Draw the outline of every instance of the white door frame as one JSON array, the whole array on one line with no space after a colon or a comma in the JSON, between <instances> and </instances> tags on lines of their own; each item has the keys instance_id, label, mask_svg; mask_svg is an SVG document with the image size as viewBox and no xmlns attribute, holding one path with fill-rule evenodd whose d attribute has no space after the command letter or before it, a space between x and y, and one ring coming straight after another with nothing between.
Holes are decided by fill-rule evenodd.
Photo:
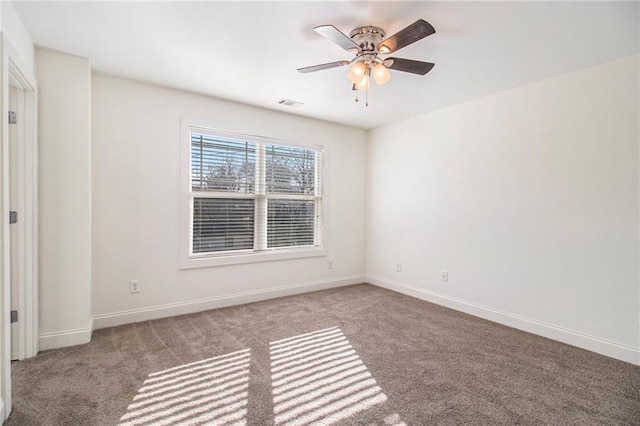
<instances>
[{"instance_id":1,"label":"white door frame","mask_svg":"<svg viewBox=\"0 0 640 426\"><path fill-rule=\"evenodd\" d=\"M38 251L37 240L37 140L36 136L37 128L37 100L36 96L37 84L34 78L27 74L16 59L16 55L9 50L9 68L8 72L9 84L20 89L19 96L23 98L18 101L19 112L17 111L18 118L16 126L19 126L22 142L18 147L17 165L18 173L17 187L18 199L18 223L11 229L18 233L18 283L17 281L19 317L18 325L19 341L18 353L19 359L34 357L38 351L38 298L37 255Z\"/></svg>"},{"instance_id":2,"label":"white door frame","mask_svg":"<svg viewBox=\"0 0 640 426\"><path fill-rule=\"evenodd\" d=\"M9 199L9 184L8 163L9 141L8 122L9 106L8 97L10 84L22 90L24 95L23 111L18 111L18 124L24 137L21 145L18 149L18 222L10 231L18 233L18 276L19 308L25 312L19 312L19 351L20 359L36 356L38 349L38 207L37 92L37 83L31 71L24 64L16 51L2 33L2 84L0 90L2 97L2 112L0 116L0 127L2 131L2 147L1 151L2 171L0 178L0 203L2 207L0 214L2 221L0 227L1 245L0 280L1 292L0 325L2 329L2 338L0 346L0 376L2 384L1 395L4 403L0 407L0 420L6 419L11 411L11 363L10 306Z\"/></svg>"}]
</instances>

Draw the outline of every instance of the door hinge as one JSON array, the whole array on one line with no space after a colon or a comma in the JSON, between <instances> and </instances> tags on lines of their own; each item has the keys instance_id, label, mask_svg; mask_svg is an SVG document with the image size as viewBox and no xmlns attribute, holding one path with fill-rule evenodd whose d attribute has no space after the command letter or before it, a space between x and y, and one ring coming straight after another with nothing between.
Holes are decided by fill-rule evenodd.
<instances>
[{"instance_id":1,"label":"door hinge","mask_svg":"<svg viewBox=\"0 0 640 426\"><path fill-rule=\"evenodd\" d=\"M16 124L17 122L17 117L16 112L12 111L9 111L9 115L8 120L9 118L9 124Z\"/></svg>"},{"instance_id":2,"label":"door hinge","mask_svg":"<svg viewBox=\"0 0 640 426\"><path fill-rule=\"evenodd\" d=\"M18 322L18 311L16 310L11 310L10 313L10 321L11 323L15 323Z\"/></svg>"},{"instance_id":3,"label":"door hinge","mask_svg":"<svg viewBox=\"0 0 640 426\"><path fill-rule=\"evenodd\" d=\"M17 212L15 211L10 211L9 214L9 222L10 224L14 224L17 223Z\"/></svg>"}]
</instances>

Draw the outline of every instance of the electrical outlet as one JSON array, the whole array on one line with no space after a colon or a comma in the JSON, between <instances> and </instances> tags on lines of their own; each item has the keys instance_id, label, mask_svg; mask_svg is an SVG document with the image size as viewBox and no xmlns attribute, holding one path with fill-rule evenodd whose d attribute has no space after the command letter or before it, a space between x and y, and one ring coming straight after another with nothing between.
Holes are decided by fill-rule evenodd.
<instances>
[{"instance_id":1,"label":"electrical outlet","mask_svg":"<svg viewBox=\"0 0 640 426\"><path fill-rule=\"evenodd\" d=\"M328 260L327 268L329 269L333 269L333 260L331 259Z\"/></svg>"},{"instance_id":2,"label":"electrical outlet","mask_svg":"<svg viewBox=\"0 0 640 426\"><path fill-rule=\"evenodd\" d=\"M137 280L131 280L129 281L130 289L130 293L139 293L140 291L140 282Z\"/></svg>"},{"instance_id":3,"label":"electrical outlet","mask_svg":"<svg viewBox=\"0 0 640 426\"><path fill-rule=\"evenodd\" d=\"M448 282L448 272L446 271L442 271L440 277L442 282Z\"/></svg>"},{"instance_id":4,"label":"electrical outlet","mask_svg":"<svg viewBox=\"0 0 640 426\"><path fill-rule=\"evenodd\" d=\"M402 265L401 263L397 263L396 266L396 272L401 272L402 270Z\"/></svg>"}]
</instances>

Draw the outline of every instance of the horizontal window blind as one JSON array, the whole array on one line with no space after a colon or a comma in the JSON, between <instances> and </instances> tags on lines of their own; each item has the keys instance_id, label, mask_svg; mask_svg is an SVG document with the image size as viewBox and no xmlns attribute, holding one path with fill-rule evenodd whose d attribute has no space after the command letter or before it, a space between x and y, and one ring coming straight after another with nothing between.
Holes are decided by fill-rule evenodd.
<instances>
[{"instance_id":1,"label":"horizontal window blind","mask_svg":"<svg viewBox=\"0 0 640 426\"><path fill-rule=\"evenodd\" d=\"M283 146L268 145L265 152L266 158L266 185L268 193L295 194L314 195L315 173L315 152L312 150Z\"/></svg>"},{"instance_id":2,"label":"horizontal window blind","mask_svg":"<svg viewBox=\"0 0 640 426\"><path fill-rule=\"evenodd\" d=\"M255 144L250 142L238 141L206 135L193 133L191 137L191 183L193 191L210 191L250 193L254 191L255 181L255 156L256 152Z\"/></svg>"},{"instance_id":3,"label":"horizontal window blind","mask_svg":"<svg viewBox=\"0 0 640 426\"><path fill-rule=\"evenodd\" d=\"M267 247L275 247L310 246L314 244L315 221L315 201L311 200L292 200L268 199L267 212L268 219L267 228Z\"/></svg>"},{"instance_id":4,"label":"horizontal window blind","mask_svg":"<svg viewBox=\"0 0 640 426\"><path fill-rule=\"evenodd\" d=\"M251 250L254 245L254 227L255 203L253 199L205 198L193 198L193 253L214 252L238 250Z\"/></svg>"},{"instance_id":5,"label":"horizontal window blind","mask_svg":"<svg viewBox=\"0 0 640 426\"><path fill-rule=\"evenodd\" d=\"M322 161L320 150L267 143L247 137L247 141L207 132L199 132L192 129L190 138L191 148L191 187L190 196L192 204L191 226L192 234L190 253L197 255L239 251L260 251L321 245L321 208L320 173Z\"/></svg>"}]
</instances>

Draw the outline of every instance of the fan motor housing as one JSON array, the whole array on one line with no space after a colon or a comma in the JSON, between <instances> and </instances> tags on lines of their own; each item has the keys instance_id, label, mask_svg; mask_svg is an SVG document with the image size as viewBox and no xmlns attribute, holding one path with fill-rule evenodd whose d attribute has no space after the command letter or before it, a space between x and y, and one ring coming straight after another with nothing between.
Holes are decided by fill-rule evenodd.
<instances>
[{"instance_id":1,"label":"fan motor housing","mask_svg":"<svg viewBox=\"0 0 640 426\"><path fill-rule=\"evenodd\" d=\"M355 43L359 45L363 52L370 53L377 53L377 44L385 38L385 32L381 28L373 26L363 26L357 28L350 32L349 36Z\"/></svg>"}]
</instances>

